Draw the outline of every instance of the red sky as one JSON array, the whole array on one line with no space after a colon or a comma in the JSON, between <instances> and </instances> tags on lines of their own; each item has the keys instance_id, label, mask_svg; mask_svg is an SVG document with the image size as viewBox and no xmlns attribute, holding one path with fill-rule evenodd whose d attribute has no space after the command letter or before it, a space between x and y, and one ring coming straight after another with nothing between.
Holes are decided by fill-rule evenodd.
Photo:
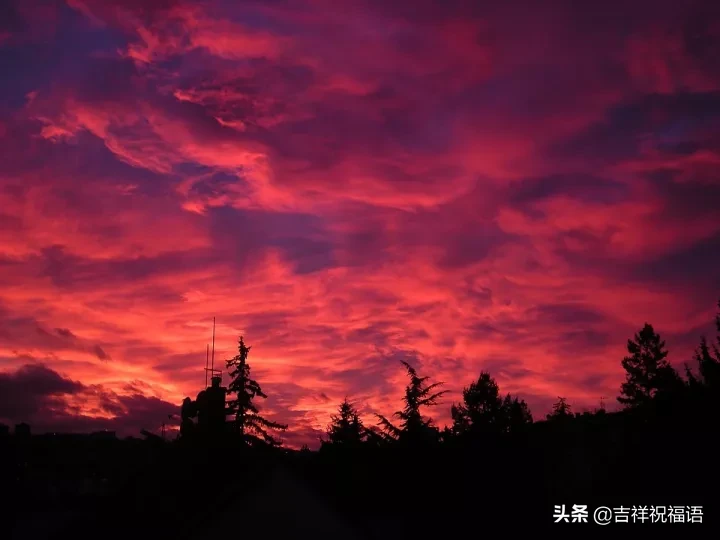
<instances>
[{"instance_id":1,"label":"red sky","mask_svg":"<svg viewBox=\"0 0 720 540\"><path fill-rule=\"evenodd\" d=\"M354 400L371 424L373 412L389 413L398 408L404 384L403 359L454 391L434 415L441 425L448 420L450 403L482 369L489 370L504 392L519 393L539 419L559 395L578 409L613 403L623 376L620 364L626 340L648 320L667 339L672 361L681 366L711 322L720 287L720 136L720 12L716 2L638 1L581 2L355 1L105 0L13 1L0 7L0 164L0 422L28 421L39 430L116 429L126 434L156 427L186 395L196 396L204 380L205 347L217 316L217 359L232 356L239 333L251 346L250 366L270 398L263 407L268 416L291 423L290 444L314 441L343 397Z\"/></svg>"}]
</instances>

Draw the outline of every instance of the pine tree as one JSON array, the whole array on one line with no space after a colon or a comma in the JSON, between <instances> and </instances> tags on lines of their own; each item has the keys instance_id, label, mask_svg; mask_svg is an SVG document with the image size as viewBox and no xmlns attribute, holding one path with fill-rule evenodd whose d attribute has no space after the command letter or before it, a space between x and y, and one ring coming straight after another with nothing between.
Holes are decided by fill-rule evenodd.
<instances>
[{"instance_id":1,"label":"pine tree","mask_svg":"<svg viewBox=\"0 0 720 540\"><path fill-rule=\"evenodd\" d=\"M714 344L712 353L705 337L702 337L700 345L695 353L695 359L697 363L701 377L701 384L711 388L720 388L720 354Z\"/></svg>"},{"instance_id":2,"label":"pine tree","mask_svg":"<svg viewBox=\"0 0 720 540\"><path fill-rule=\"evenodd\" d=\"M345 446L355 446L362 442L366 435L362 422L359 417L357 409L345 398L339 407L338 414L331 416L331 423L327 430L327 435L330 443Z\"/></svg>"},{"instance_id":3,"label":"pine tree","mask_svg":"<svg viewBox=\"0 0 720 540\"><path fill-rule=\"evenodd\" d=\"M261 416L257 407L253 402L256 397L267 398L260 386L256 381L250 378L250 366L246 361L251 347L246 347L242 335L239 340L238 349L239 354L225 362L232 380L227 389L227 394L236 396L228 402L228 413L234 416L233 425L236 433L240 435L244 442L251 444L264 443L272 445L278 445L281 443L271 435L268 430L286 430L288 426L270 421Z\"/></svg>"},{"instance_id":4,"label":"pine tree","mask_svg":"<svg viewBox=\"0 0 720 540\"><path fill-rule=\"evenodd\" d=\"M717 330L717 337L709 344L707 339L704 335L694 353L694 358L699 376L698 378L686 363L685 367L689 397L702 412L714 414L720 404L720 395L718 391L720 387L720 311L715 318ZM717 305L720 309L720 301Z\"/></svg>"},{"instance_id":5,"label":"pine tree","mask_svg":"<svg viewBox=\"0 0 720 540\"><path fill-rule=\"evenodd\" d=\"M621 387L622 396L617 398L620 403L632 408L646 406L659 394L669 395L678 390L682 385L680 377L666 359L668 352L665 348L665 343L655 331L650 324L646 323L641 331L635 335L633 340L628 340L627 347L629 354L622 361L622 365L626 372L626 380Z\"/></svg>"},{"instance_id":6,"label":"pine tree","mask_svg":"<svg viewBox=\"0 0 720 540\"><path fill-rule=\"evenodd\" d=\"M451 406L451 416L453 420L453 431L457 434L471 432L502 432L502 407L503 401L499 394L499 388L496 382L488 372L482 371L477 381L473 381L469 386L463 389L463 403Z\"/></svg>"},{"instance_id":7,"label":"pine tree","mask_svg":"<svg viewBox=\"0 0 720 540\"><path fill-rule=\"evenodd\" d=\"M702 380L701 383L707 387L713 389L720 388L720 301L718 301L718 312L715 318L715 323L717 330L717 334L714 342L709 346L707 340L703 335L700 345L696 351L695 357Z\"/></svg>"},{"instance_id":8,"label":"pine tree","mask_svg":"<svg viewBox=\"0 0 720 540\"><path fill-rule=\"evenodd\" d=\"M469 386L463 389L463 403L451 406L451 414L453 421L453 433L458 434L468 433L479 434L497 434L513 432L532 422L532 416L526 403L522 400L509 394L501 399L498 385L488 372L482 371L477 381L472 382Z\"/></svg>"},{"instance_id":9,"label":"pine tree","mask_svg":"<svg viewBox=\"0 0 720 540\"><path fill-rule=\"evenodd\" d=\"M533 423L533 418L529 408L525 401L507 394L502 403L502 415L503 431L507 433L514 433L523 429L528 425Z\"/></svg>"},{"instance_id":10,"label":"pine tree","mask_svg":"<svg viewBox=\"0 0 720 540\"><path fill-rule=\"evenodd\" d=\"M408 440L426 440L436 438L438 434L430 419L423 418L421 408L437 405L437 400L448 391L432 392L444 383L440 382L427 385L428 377L419 377L414 369L408 362L402 361L410 379L410 383L406 386L403 400L405 404L404 409L393 414L401 421L399 428L393 424L385 417L381 415L377 415L383 428L388 436L393 439Z\"/></svg>"},{"instance_id":11,"label":"pine tree","mask_svg":"<svg viewBox=\"0 0 720 540\"><path fill-rule=\"evenodd\" d=\"M565 420L572 417L571 406L567 402L566 398L562 397L558 397L558 401L553 405L552 409L552 413L548 414L546 418L549 421Z\"/></svg>"}]
</instances>

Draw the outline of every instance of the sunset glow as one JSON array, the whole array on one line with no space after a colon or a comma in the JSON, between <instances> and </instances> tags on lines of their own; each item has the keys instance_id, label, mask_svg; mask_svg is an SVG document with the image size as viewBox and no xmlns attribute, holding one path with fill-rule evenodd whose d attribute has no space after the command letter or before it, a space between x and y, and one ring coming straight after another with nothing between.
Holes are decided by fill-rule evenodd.
<instances>
[{"instance_id":1,"label":"sunset glow","mask_svg":"<svg viewBox=\"0 0 720 540\"><path fill-rule=\"evenodd\" d=\"M672 363L681 367L712 323L720 287L720 11L716 2L503 2L350 0L346 1L12 0L0 9L0 142L0 364L1 422L30 422L34 431L114 429L124 434L156 429L203 387L206 348L216 316L216 366L235 353L239 334L252 346L248 362L269 398L262 406L269 416L290 425L287 445L314 444L345 396L355 402L369 425L398 408L406 379L400 359L452 390L435 415L442 427L463 386L488 369L502 389L524 398L538 419L562 395L578 410L597 407L602 397L612 409L624 374L620 365L627 339L647 321L666 339Z\"/></svg>"}]
</instances>

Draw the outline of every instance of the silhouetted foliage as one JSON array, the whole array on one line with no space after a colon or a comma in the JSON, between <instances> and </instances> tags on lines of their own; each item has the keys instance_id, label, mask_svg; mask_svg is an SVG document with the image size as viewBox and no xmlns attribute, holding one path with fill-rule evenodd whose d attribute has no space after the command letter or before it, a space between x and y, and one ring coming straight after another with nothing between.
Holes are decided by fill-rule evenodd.
<instances>
[{"instance_id":1,"label":"silhouetted foliage","mask_svg":"<svg viewBox=\"0 0 720 540\"><path fill-rule=\"evenodd\" d=\"M241 436L244 441L251 444L260 443L265 443L275 446L280 445L280 441L271 435L268 430L287 430L287 425L282 424L265 419L260 413L253 401L256 397L267 398L260 386L256 381L250 378L250 367L247 361L250 348L246 346L241 335L238 345L238 355L226 361L226 365L229 370L229 374L232 380L228 386L227 393L236 396L227 402L227 413L233 415L233 427L235 432Z\"/></svg>"},{"instance_id":2,"label":"silhouetted foliage","mask_svg":"<svg viewBox=\"0 0 720 540\"><path fill-rule=\"evenodd\" d=\"M529 425L533 423L533 418L530 409L525 401L507 394L503 400L502 409L503 431L507 433L515 433L524 429Z\"/></svg>"},{"instance_id":3,"label":"silhouetted foliage","mask_svg":"<svg viewBox=\"0 0 720 540\"><path fill-rule=\"evenodd\" d=\"M638 408L648 406L660 393L669 396L681 389L682 382L678 374L666 359L668 352L663 341L650 324L646 323L640 332L635 334L634 339L628 340L627 347L629 355L622 359L622 365L626 372L626 380L621 387L621 394L618 398L619 402L631 408Z\"/></svg>"},{"instance_id":4,"label":"silhouetted foliage","mask_svg":"<svg viewBox=\"0 0 720 540\"><path fill-rule=\"evenodd\" d=\"M214 522L229 523L247 537L265 537L270 522L273 534L305 524L310 528L342 521L361 538L462 538L479 519L501 523L504 528L549 525L554 533L559 525L551 523L552 506L562 501L627 508L634 501L668 501L681 496L704 506L704 519L713 522L704 490L720 481L712 460L698 461L698 474L667 474L668 455L684 463L714 447L717 438L720 313L715 341L703 338L694 354L695 370L688 369L687 385L669 364L664 343L648 324L628 344L629 355L622 362L628 376L619 400L627 400L624 410L573 413L565 397L559 397L544 421L534 423L526 402L507 393L503 398L496 382L486 371L464 389L462 402L451 407L452 425L439 430L422 413L445 393L403 361L409 379L397 427L380 415L385 434L375 426L364 430L356 409L346 398L332 417L321 452L270 448L264 443L247 448L245 442L276 443L268 431L281 425L262 419L252 400L267 397L251 377L247 359L250 348L239 338L239 354L227 363L233 379L227 391L236 397L227 404L241 438L221 438L221 446L168 443L155 435L142 440L71 439L62 444L18 429L14 435L0 431L0 482L13 496L5 509L14 515L28 508L58 508L65 500L72 511L88 508L56 537L94 538L101 529L104 537L121 539L137 533L138 524L153 537L220 537L206 530ZM241 448L243 455L226 474L216 474L210 465L220 449L231 455ZM187 399L181 411L186 431L192 432L196 404ZM112 485L112 498L85 497L86 485L97 491ZM516 502L520 495L528 505L519 521ZM427 502L427 519L417 519L419 502ZM62 458L55 461L47 446L62 448ZM664 402L667 415L648 415ZM22 522L17 538L31 538ZM44 475L48 477L44 486L36 481ZM341 532L332 537L353 538ZM153 518L152 530L144 523Z\"/></svg>"},{"instance_id":5,"label":"silhouetted foliage","mask_svg":"<svg viewBox=\"0 0 720 540\"><path fill-rule=\"evenodd\" d=\"M558 401L552 405L552 412L547 415L546 417L548 421L552 421L565 420L572 417L571 406L567 402L566 398L562 397L558 397Z\"/></svg>"},{"instance_id":6,"label":"silhouetted foliage","mask_svg":"<svg viewBox=\"0 0 720 540\"><path fill-rule=\"evenodd\" d=\"M453 426L452 430L454 434L501 434L515 431L532 422L532 417L526 403L518 398L508 394L501 399L498 385L488 372L482 371L477 381L472 382L469 386L463 389L463 403L451 406L451 416L453 420Z\"/></svg>"},{"instance_id":7,"label":"silhouetted foliage","mask_svg":"<svg viewBox=\"0 0 720 540\"><path fill-rule=\"evenodd\" d=\"M438 430L433 425L431 419L423 417L421 408L437 405L437 400L448 391L433 392L444 383L440 382L426 384L430 377L419 377L415 369L405 361L401 363L406 369L411 382L406 386L403 400L405 404L404 409L393 414L401 421L399 428L393 424L385 417L381 415L377 415L380 421L379 425L383 427L387 436L393 439L404 441L422 441L437 440L439 435Z\"/></svg>"},{"instance_id":8,"label":"silhouetted foliage","mask_svg":"<svg viewBox=\"0 0 720 540\"><path fill-rule=\"evenodd\" d=\"M453 420L453 431L458 434L471 431L476 432L500 432L502 428L501 412L503 403L500 397L498 385L488 372L482 371L477 381L472 382L469 386L463 389L463 403L451 406L451 416Z\"/></svg>"},{"instance_id":9,"label":"silhouetted foliage","mask_svg":"<svg viewBox=\"0 0 720 540\"><path fill-rule=\"evenodd\" d=\"M380 429L376 426L370 426L365 428L364 437L365 435L364 442L366 446L375 447L381 447L389 442L387 435Z\"/></svg>"},{"instance_id":10,"label":"silhouetted foliage","mask_svg":"<svg viewBox=\"0 0 720 540\"><path fill-rule=\"evenodd\" d=\"M339 407L338 414L331 416L331 423L327 430L328 440L331 444L349 446L356 446L360 444L366 436L366 431L360 418L357 410L346 398Z\"/></svg>"},{"instance_id":11,"label":"silhouetted foliage","mask_svg":"<svg viewBox=\"0 0 720 540\"><path fill-rule=\"evenodd\" d=\"M715 340L709 345L706 337L702 335L700 344L696 350L694 355L694 359L697 365L700 376L699 380L691 373L690 368L686 366L686 369L690 386L698 385L702 385L710 389L720 390L720 311L719 311L715 319L717 334ZM717 305L720 310L720 300Z\"/></svg>"}]
</instances>

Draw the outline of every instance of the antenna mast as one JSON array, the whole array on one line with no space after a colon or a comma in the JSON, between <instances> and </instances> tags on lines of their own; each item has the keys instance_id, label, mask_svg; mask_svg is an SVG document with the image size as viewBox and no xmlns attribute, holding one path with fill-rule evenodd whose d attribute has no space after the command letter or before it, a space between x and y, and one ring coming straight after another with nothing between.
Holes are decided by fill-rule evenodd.
<instances>
[{"instance_id":1,"label":"antenna mast","mask_svg":"<svg viewBox=\"0 0 720 540\"><path fill-rule=\"evenodd\" d=\"M211 369L214 373L214 361L215 341L215 317L213 317L213 324L212 345L212 352Z\"/></svg>"},{"instance_id":2,"label":"antenna mast","mask_svg":"<svg viewBox=\"0 0 720 540\"><path fill-rule=\"evenodd\" d=\"M221 379L222 375L222 370L215 370L214 367L215 338L215 317L213 317L212 345L212 352L210 352L210 345L207 345L206 351L205 384L205 388L208 388L208 373L212 383L216 377ZM207 366L210 364L210 367Z\"/></svg>"},{"instance_id":3,"label":"antenna mast","mask_svg":"<svg viewBox=\"0 0 720 540\"><path fill-rule=\"evenodd\" d=\"M208 383L207 378L208 374L209 356L209 344L206 344L206 357L205 376L205 387L207 388Z\"/></svg>"}]
</instances>

